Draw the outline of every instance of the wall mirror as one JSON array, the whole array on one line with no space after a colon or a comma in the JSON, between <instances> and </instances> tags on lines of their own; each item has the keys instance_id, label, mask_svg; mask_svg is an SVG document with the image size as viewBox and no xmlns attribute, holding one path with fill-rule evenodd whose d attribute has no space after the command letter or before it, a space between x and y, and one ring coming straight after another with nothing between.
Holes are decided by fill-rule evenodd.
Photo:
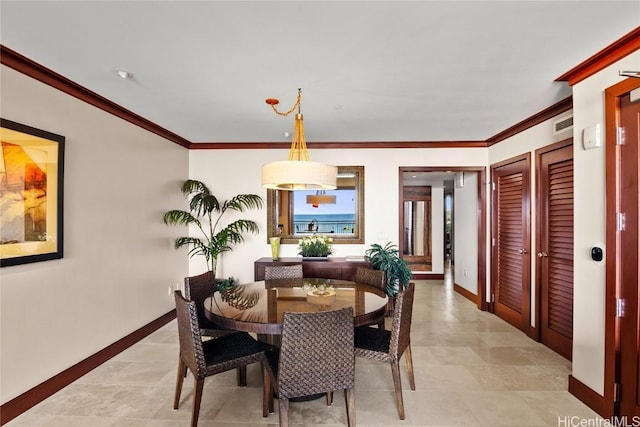
<instances>
[{"instance_id":1,"label":"wall mirror","mask_svg":"<svg viewBox=\"0 0 640 427\"><path fill-rule=\"evenodd\" d=\"M315 233L331 236L334 244L364 244L364 166L338 166L337 185L336 190L317 191L313 190L297 191L267 190L267 238L277 236L281 237L281 243L298 243L300 238Z\"/></svg>"}]
</instances>

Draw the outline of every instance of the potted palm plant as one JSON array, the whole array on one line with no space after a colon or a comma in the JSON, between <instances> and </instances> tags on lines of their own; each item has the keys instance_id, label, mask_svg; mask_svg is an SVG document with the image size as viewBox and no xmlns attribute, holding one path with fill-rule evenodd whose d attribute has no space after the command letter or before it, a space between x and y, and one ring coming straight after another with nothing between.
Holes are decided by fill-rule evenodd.
<instances>
[{"instance_id":1,"label":"potted palm plant","mask_svg":"<svg viewBox=\"0 0 640 427\"><path fill-rule=\"evenodd\" d=\"M248 209L258 209L263 207L263 200L260 196L253 194L239 194L229 200L221 202L214 196L203 182L196 180L186 180L181 187L181 191L189 201L189 210L171 210L164 213L164 223L168 225L194 225L199 232L200 236L186 236L175 238L175 248L189 247L190 258L197 255L204 256L209 270L213 272L213 277L216 277L216 269L219 256L223 253L232 250L234 245L244 242L244 233L258 234L259 230L258 224L252 220L238 219L222 227L221 219L227 211L243 212ZM223 287L231 284L233 279L220 280L216 278L217 285Z\"/></svg>"},{"instance_id":2,"label":"potted palm plant","mask_svg":"<svg viewBox=\"0 0 640 427\"><path fill-rule=\"evenodd\" d=\"M395 297L400 290L407 288L412 276L411 271L407 264L399 255L399 251L396 245L389 242L383 247L379 244L372 244L370 248L365 251L365 259L371 262L372 268L377 270L381 270L385 272L385 292L391 297Z\"/></svg>"}]
</instances>

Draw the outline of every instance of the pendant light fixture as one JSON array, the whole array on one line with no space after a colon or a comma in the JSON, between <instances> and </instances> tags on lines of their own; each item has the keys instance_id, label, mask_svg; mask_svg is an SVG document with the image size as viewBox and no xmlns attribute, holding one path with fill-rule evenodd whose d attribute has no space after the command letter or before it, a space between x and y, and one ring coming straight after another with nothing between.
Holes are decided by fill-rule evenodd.
<instances>
[{"instance_id":1,"label":"pendant light fixture","mask_svg":"<svg viewBox=\"0 0 640 427\"><path fill-rule=\"evenodd\" d=\"M337 167L310 161L304 134L303 119L301 112L301 89L298 89L297 101L289 111L283 113L278 111L275 106L279 103L278 99L270 98L266 100L276 114L286 116L298 109L295 118L293 135L288 160L272 162L262 166L262 184L264 188L280 190L331 190L336 188Z\"/></svg>"}]
</instances>

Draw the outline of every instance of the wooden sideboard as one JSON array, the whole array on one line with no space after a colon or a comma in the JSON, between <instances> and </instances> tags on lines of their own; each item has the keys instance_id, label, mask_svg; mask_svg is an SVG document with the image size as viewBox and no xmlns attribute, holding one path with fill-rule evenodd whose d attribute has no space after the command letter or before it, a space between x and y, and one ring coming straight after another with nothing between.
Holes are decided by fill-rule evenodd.
<instances>
[{"instance_id":1,"label":"wooden sideboard","mask_svg":"<svg viewBox=\"0 0 640 427\"><path fill-rule=\"evenodd\" d=\"M358 267L372 268L370 262L366 261L348 261L343 257L330 257L326 260L307 260L303 261L300 257L279 258L278 260L273 260L268 257L263 257L254 262L254 281L264 280L264 276L265 266L270 265L278 266L279 265L286 265L303 264L303 276L311 278L325 278L347 280L353 280Z\"/></svg>"}]
</instances>

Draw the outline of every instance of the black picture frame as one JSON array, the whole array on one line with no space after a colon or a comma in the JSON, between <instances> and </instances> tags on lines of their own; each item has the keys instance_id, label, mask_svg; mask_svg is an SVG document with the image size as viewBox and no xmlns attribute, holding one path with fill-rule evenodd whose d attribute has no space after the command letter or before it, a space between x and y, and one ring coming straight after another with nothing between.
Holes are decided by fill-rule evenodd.
<instances>
[{"instance_id":1,"label":"black picture frame","mask_svg":"<svg viewBox=\"0 0 640 427\"><path fill-rule=\"evenodd\" d=\"M63 258L63 217L65 137L60 135L2 118L0 118L0 198L2 202L0 210L0 267L5 267Z\"/></svg>"}]
</instances>

